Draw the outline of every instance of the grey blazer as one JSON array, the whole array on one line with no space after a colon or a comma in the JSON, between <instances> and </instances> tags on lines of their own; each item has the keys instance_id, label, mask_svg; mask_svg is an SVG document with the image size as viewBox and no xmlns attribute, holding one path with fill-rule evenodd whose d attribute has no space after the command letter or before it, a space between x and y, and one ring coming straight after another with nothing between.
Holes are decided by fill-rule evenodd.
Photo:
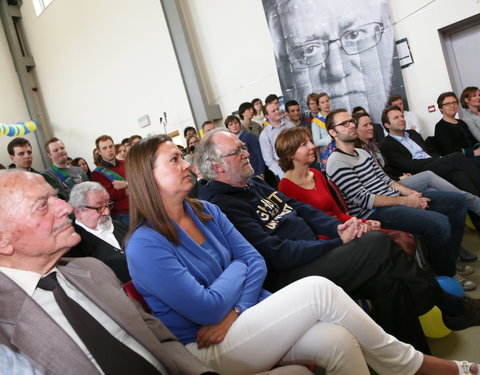
<instances>
[{"instance_id":1,"label":"grey blazer","mask_svg":"<svg viewBox=\"0 0 480 375\"><path fill-rule=\"evenodd\" d=\"M162 363L170 374L216 374L194 357L158 319L146 313L121 291L121 286L111 270L101 262L93 258L80 258L72 259L64 258L58 263L58 268L68 281L86 295L130 335L138 341ZM70 375L98 374L98 370L64 330L30 297L14 282L0 272L0 343L26 356L35 367L47 374Z\"/></svg>"}]
</instances>

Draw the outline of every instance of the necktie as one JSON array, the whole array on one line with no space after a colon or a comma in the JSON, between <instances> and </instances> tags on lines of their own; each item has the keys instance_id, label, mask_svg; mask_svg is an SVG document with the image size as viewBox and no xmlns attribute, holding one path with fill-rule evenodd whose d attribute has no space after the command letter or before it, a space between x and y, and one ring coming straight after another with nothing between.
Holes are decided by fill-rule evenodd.
<instances>
[{"instance_id":1,"label":"necktie","mask_svg":"<svg viewBox=\"0 0 480 375\"><path fill-rule=\"evenodd\" d=\"M45 290L52 291L56 301L65 316L73 328L103 371L107 375L125 375L134 373L148 375L153 374L157 375L161 373L148 361L114 337L91 315L76 302L67 295L58 282L55 271L39 281L38 287Z\"/></svg>"}]
</instances>

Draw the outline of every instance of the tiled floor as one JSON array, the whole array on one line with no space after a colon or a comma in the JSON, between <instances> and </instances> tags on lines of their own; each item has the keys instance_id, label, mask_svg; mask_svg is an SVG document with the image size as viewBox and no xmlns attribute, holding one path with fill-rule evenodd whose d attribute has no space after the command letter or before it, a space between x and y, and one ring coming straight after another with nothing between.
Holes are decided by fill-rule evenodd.
<instances>
[{"instance_id":1,"label":"tiled floor","mask_svg":"<svg viewBox=\"0 0 480 375\"><path fill-rule=\"evenodd\" d=\"M431 349L433 354L441 358L462 360L465 359L472 362L480 362L480 327L474 327L461 331L453 332L445 338L439 339L429 339ZM478 233L467 228L464 237L463 246L470 251L477 253L480 260L480 237ZM475 267L476 271L474 274L468 276L467 278L476 282L478 286L476 290L468 293L470 297L480 298L480 261L472 263L468 263Z\"/></svg>"}]
</instances>

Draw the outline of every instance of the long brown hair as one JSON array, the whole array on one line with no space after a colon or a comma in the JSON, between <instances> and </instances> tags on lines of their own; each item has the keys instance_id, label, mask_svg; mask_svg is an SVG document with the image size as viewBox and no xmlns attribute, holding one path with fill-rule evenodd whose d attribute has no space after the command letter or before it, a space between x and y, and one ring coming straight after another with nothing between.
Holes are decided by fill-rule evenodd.
<instances>
[{"instance_id":1,"label":"long brown hair","mask_svg":"<svg viewBox=\"0 0 480 375\"><path fill-rule=\"evenodd\" d=\"M137 228L143 225L147 226L163 235L170 241L176 244L180 243L177 230L173 222L168 216L160 196L153 172L159 146L164 142L173 140L166 135L159 135L143 139L130 148L126 158L126 176L128 184L130 212L130 226L125 242ZM185 198L201 221L204 223L210 220L211 216L204 213L204 206L200 201L190 198Z\"/></svg>"}]
</instances>

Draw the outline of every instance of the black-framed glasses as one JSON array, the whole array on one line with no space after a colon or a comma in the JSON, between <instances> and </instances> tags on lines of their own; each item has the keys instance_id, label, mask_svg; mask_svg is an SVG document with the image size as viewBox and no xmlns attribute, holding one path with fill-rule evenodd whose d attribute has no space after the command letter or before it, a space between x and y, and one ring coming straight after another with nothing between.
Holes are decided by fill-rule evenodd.
<instances>
[{"instance_id":1,"label":"black-framed glasses","mask_svg":"<svg viewBox=\"0 0 480 375\"><path fill-rule=\"evenodd\" d=\"M451 102L444 103L440 106L444 107L447 106L451 106L458 105L458 101L455 101Z\"/></svg>"},{"instance_id":2,"label":"black-framed glasses","mask_svg":"<svg viewBox=\"0 0 480 375\"><path fill-rule=\"evenodd\" d=\"M95 210L98 212L96 213L103 213L108 206L109 211L110 210L113 208L114 202L112 201L110 201L105 205L97 207L87 206L81 206L81 208L83 208Z\"/></svg>"},{"instance_id":3,"label":"black-framed glasses","mask_svg":"<svg viewBox=\"0 0 480 375\"><path fill-rule=\"evenodd\" d=\"M220 155L220 158L223 158L228 157L234 155L241 155L243 151L244 152L248 152L248 151L245 145L243 145L224 155Z\"/></svg>"},{"instance_id":4,"label":"black-framed glasses","mask_svg":"<svg viewBox=\"0 0 480 375\"><path fill-rule=\"evenodd\" d=\"M373 22L348 30L342 34L339 38L331 40L316 40L291 48L287 48L288 57L292 66L296 69L304 69L317 66L323 64L328 57L330 45L339 41L342 49L347 55L353 55L362 53L378 45L385 30L383 23Z\"/></svg>"},{"instance_id":5,"label":"black-framed glasses","mask_svg":"<svg viewBox=\"0 0 480 375\"><path fill-rule=\"evenodd\" d=\"M352 118L351 118L333 126L332 125L332 129L338 127L338 126L342 126L346 128L350 126L350 124L352 124L356 125L356 121Z\"/></svg>"}]
</instances>

